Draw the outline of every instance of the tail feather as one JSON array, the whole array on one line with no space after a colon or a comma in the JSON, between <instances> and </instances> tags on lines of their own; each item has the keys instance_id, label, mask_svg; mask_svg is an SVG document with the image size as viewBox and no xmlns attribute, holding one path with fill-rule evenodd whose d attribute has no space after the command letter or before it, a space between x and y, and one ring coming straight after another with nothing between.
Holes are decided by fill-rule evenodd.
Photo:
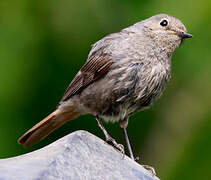
<instances>
[{"instance_id":1,"label":"tail feather","mask_svg":"<svg viewBox=\"0 0 211 180\"><path fill-rule=\"evenodd\" d=\"M74 119L79 116L79 113L73 112L75 111L62 112L58 109L52 113L44 119L29 130L23 135L18 139L19 144L24 144L22 145L26 148L28 148L40 141L40 140L44 138L56 129L61 126L66 122L70 120Z\"/></svg>"}]
</instances>

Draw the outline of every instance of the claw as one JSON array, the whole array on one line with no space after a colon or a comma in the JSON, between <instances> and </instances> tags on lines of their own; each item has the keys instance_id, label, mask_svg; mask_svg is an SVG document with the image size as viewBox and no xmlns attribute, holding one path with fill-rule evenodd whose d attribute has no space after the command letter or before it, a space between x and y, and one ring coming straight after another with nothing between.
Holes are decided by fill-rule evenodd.
<instances>
[{"instance_id":1,"label":"claw","mask_svg":"<svg viewBox=\"0 0 211 180\"><path fill-rule=\"evenodd\" d=\"M150 172L153 176L157 176L156 175L155 169L151 166L147 165L142 165L145 169L150 171Z\"/></svg>"},{"instance_id":2,"label":"claw","mask_svg":"<svg viewBox=\"0 0 211 180\"><path fill-rule=\"evenodd\" d=\"M123 159L125 154L124 147L122 144L118 144L115 139L114 139L110 136L106 136L106 142L111 142L114 146L115 147L123 154Z\"/></svg>"}]
</instances>

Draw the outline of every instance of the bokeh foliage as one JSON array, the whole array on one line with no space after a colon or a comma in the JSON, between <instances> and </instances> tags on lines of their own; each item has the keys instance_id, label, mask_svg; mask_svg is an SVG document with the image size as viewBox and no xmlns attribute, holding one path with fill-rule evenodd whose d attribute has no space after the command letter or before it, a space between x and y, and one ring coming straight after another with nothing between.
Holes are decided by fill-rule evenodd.
<instances>
[{"instance_id":1,"label":"bokeh foliage","mask_svg":"<svg viewBox=\"0 0 211 180\"><path fill-rule=\"evenodd\" d=\"M186 0L169 1L165 0L86 0L61 0L32 1L24 0L18 1L0 0L0 112L1 116L0 125L0 158L6 158L22 154L42 147L69 133L81 129L87 130L100 137L104 138L93 117L89 115L81 117L67 124L33 147L28 150L17 144L17 138L47 115L54 110L65 89L86 59L92 44L107 34L115 32L136 22L158 13L168 13L181 19L194 38L187 40L175 54L173 58L173 68L172 79L162 97L149 109L132 116L129 123L128 131L135 154L140 157L140 163L149 164L155 167L160 178L171 180L177 179L206 180L211 179L209 171L211 158L211 92L211 67L210 55L211 51L210 41L211 37L211 1L207 0L196 1ZM118 123L105 125L109 131L119 142L125 143Z\"/></svg>"}]
</instances>

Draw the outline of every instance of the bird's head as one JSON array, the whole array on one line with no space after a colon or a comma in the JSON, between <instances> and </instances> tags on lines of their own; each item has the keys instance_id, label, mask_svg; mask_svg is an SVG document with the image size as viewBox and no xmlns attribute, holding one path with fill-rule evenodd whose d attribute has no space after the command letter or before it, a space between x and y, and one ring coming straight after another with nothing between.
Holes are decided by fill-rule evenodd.
<instances>
[{"instance_id":1,"label":"bird's head","mask_svg":"<svg viewBox=\"0 0 211 180\"><path fill-rule=\"evenodd\" d=\"M192 36L192 35L187 33L186 27L184 25L180 20L172 16L170 16L166 14L160 14L153 16L141 22L144 28L143 28L146 35L153 39L158 45L165 46L172 46L172 50L173 48L174 50L182 43L184 39L193 37Z\"/></svg>"}]
</instances>

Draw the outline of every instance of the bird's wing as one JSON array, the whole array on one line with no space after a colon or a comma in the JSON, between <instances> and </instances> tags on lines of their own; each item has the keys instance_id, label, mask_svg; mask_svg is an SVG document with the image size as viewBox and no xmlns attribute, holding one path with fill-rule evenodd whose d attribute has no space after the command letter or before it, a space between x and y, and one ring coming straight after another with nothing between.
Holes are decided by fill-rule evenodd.
<instances>
[{"instance_id":1,"label":"bird's wing","mask_svg":"<svg viewBox=\"0 0 211 180\"><path fill-rule=\"evenodd\" d=\"M96 80L98 79L107 73L112 63L112 61L109 55L107 54L101 54L97 56L94 55L94 53L82 67L79 72L75 77L72 82L71 82L64 95L60 102L66 101L67 100L72 96L78 93Z\"/></svg>"}]
</instances>

